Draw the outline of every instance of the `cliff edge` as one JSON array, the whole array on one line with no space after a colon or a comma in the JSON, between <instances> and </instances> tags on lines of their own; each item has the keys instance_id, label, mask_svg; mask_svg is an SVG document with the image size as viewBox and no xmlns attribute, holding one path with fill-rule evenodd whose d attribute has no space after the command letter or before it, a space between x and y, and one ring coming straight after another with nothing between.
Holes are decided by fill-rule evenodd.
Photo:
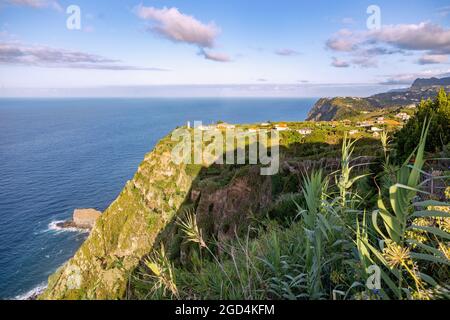
<instances>
[{"instance_id":1,"label":"cliff edge","mask_svg":"<svg viewBox=\"0 0 450 320\"><path fill-rule=\"evenodd\" d=\"M450 89L450 77L444 78L416 79L413 83L411 87L404 89L399 89L377 94L366 98L350 97L345 97L323 98L318 100L309 113L306 121L331 121L348 119L359 116L365 112L371 112L376 110L394 108L399 108L418 104L421 100L434 99L442 86L448 92Z\"/></svg>"},{"instance_id":2,"label":"cliff edge","mask_svg":"<svg viewBox=\"0 0 450 320\"><path fill-rule=\"evenodd\" d=\"M48 287L39 299L117 299L124 296L129 275L143 256L150 251L156 237L161 230L171 219L185 199L189 191L193 179L186 171L185 165L177 166L171 161L171 140L167 137L158 143L152 152L148 154L140 165L133 179L128 182L116 200L111 204L97 221L89 237L72 258L49 278Z\"/></svg>"}]
</instances>

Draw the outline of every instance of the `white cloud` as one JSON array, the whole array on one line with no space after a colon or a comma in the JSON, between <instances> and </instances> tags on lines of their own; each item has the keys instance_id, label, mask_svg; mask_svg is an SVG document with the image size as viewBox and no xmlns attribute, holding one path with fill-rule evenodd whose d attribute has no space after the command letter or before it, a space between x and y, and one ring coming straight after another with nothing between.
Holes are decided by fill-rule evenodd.
<instances>
[{"instance_id":1,"label":"white cloud","mask_svg":"<svg viewBox=\"0 0 450 320\"><path fill-rule=\"evenodd\" d=\"M12 5L30 7L38 9L43 8L51 8L62 12L62 8L58 1L54 0L0 0L0 6L1 4Z\"/></svg>"},{"instance_id":2,"label":"white cloud","mask_svg":"<svg viewBox=\"0 0 450 320\"><path fill-rule=\"evenodd\" d=\"M388 45L399 49L408 50L441 52L450 53L450 29L446 29L438 25L427 22L423 22L418 24L404 24L383 26L380 30L353 32L346 30L342 30L327 41L326 44L329 49L336 51L353 51L361 47L365 47L376 44Z\"/></svg>"},{"instance_id":3,"label":"white cloud","mask_svg":"<svg viewBox=\"0 0 450 320\"><path fill-rule=\"evenodd\" d=\"M300 54L299 52L293 49L285 48L281 49L279 49L275 51L275 54L282 56L295 56Z\"/></svg>"},{"instance_id":4,"label":"white cloud","mask_svg":"<svg viewBox=\"0 0 450 320\"><path fill-rule=\"evenodd\" d=\"M425 50L450 53L450 29L446 29L438 25L427 22L423 22L418 24L406 24L385 26L380 29L369 32L367 36L368 40L373 40L391 45L400 49L413 50Z\"/></svg>"},{"instance_id":5,"label":"white cloud","mask_svg":"<svg viewBox=\"0 0 450 320\"><path fill-rule=\"evenodd\" d=\"M91 69L108 70L135 70L158 71L162 71L165 69L129 66L118 64L120 60L111 59L98 55L76 51L52 48L45 46L31 46L18 43L0 43L0 64L9 65L18 65L57 68Z\"/></svg>"},{"instance_id":6,"label":"white cloud","mask_svg":"<svg viewBox=\"0 0 450 320\"><path fill-rule=\"evenodd\" d=\"M213 52L203 49L202 49L199 54L205 57L205 59L214 61L219 62L231 62L231 58L227 55L223 53Z\"/></svg>"},{"instance_id":7,"label":"white cloud","mask_svg":"<svg viewBox=\"0 0 450 320\"><path fill-rule=\"evenodd\" d=\"M220 32L220 30L213 21L206 24L196 19L195 17L181 13L176 7L159 9L152 7L147 7L140 5L134 9L137 16L142 19L154 22L150 29L153 32L165 38L175 42L185 43L199 47L199 54L208 60L219 62L230 62L231 58L227 55L223 53L213 52L205 49L211 49L215 47L216 39Z\"/></svg>"},{"instance_id":8,"label":"white cloud","mask_svg":"<svg viewBox=\"0 0 450 320\"><path fill-rule=\"evenodd\" d=\"M333 38L328 40L327 39L326 46L330 49L335 51L346 52L350 52L356 49L356 43L353 39L347 38L349 39L341 38Z\"/></svg>"},{"instance_id":9,"label":"white cloud","mask_svg":"<svg viewBox=\"0 0 450 320\"><path fill-rule=\"evenodd\" d=\"M424 65L431 64L435 64L446 63L448 60L448 55L430 54L424 54L423 56L419 58L418 63L419 64Z\"/></svg>"},{"instance_id":10,"label":"white cloud","mask_svg":"<svg viewBox=\"0 0 450 320\"><path fill-rule=\"evenodd\" d=\"M362 67L375 66L377 63L374 58L378 56L396 54L409 55L415 52L421 52L425 54L416 62L420 64L443 63L447 61L446 55L450 55L450 30L438 25L428 22L422 22L417 24L409 24L387 25L378 30L362 31L350 31L345 29L332 36L326 43L326 47L333 51L345 53L353 56L353 63Z\"/></svg>"},{"instance_id":11,"label":"white cloud","mask_svg":"<svg viewBox=\"0 0 450 320\"><path fill-rule=\"evenodd\" d=\"M333 67L342 68L347 68L351 65L348 62L341 60L335 57L331 58L333 59L331 64Z\"/></svg>"},{"instance_id":12,"label":"white cloud","mask_svg":"<svg viewBox=\"0 0 450 320\"><path fill-rule=\"evenodd\" d=\"M450 76L450 69L428 69L430 70L425 70L421 72L413 73L406 73L390 75L384 76L384 79L379 84L392 85L410 85L418 78L425 78L436 77L441 78Z\"/></svg>"},{"instance_id":13,"label":"white cloud","mask_svg":"<svg viewBox=\"0 0 450 320\"><path fill-rule=\"evenodd\" d=\"M326 47L334 51L345 52L350 52L356 50L357 46L360 41L360 35L351 31L347 29L340 29L334 36L327 40Z\"/></svg>"},{"instance_id":14,"label":"white cloud","mask_svg":"<svg viewBox=\"0 0 450 320\"><path fill-rule=\"evenodd\" d=\"M220 31L213 21L205 24L196 19L192 16L186 15L182 13L176 8L167 8L159 9L152 7L145 7L141 5L135 8L136 14L142 19L155 21L157 23L150 29L170 40L177 42L183 42L196 45L203 48L210 48L214 47L215 40Z\"/></svg>"},{"instance_id":15,"label":"white cloud","mask_svg":"<svg viewBox=\"0 0 450 320\"><path fill-rule=\"evenodd\" d=\"M351 61L353 64L363 68L374 68L378 66L377 61L375 60L371 57L357 57L353 59Z\"/></svg>"}]
</instances>

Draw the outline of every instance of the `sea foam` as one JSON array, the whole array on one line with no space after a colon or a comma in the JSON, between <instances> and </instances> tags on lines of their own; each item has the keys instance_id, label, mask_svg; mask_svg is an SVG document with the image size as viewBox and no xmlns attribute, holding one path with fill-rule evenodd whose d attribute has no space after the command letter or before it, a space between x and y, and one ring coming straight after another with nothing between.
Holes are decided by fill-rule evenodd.
<instances>
[{"instance_id":1,"label":"sea foam","mask_svg":"<svg viewBox=\"0 0 450 320\"><path fill-rule=\"evenodd\" d=\"M41 294L42 294L47 287L47 283L43 283L38 286L23 294L19 295L14 298L14 300L31 300L35 299Z\"/></svg>"},{"instance_id":2,"label":"sea foam","mask_svg":"<svg viewBox=\"0 0 450 320\"><path fill-rule=\"evenodd\" d=\"M67 232L90 233L89 232L89 230L81 228L71 227L67 227L67 228L59 226L61 224L65 222L64 220L57 220L49 223L47 231Z\"/></svg>"}]
</instances>

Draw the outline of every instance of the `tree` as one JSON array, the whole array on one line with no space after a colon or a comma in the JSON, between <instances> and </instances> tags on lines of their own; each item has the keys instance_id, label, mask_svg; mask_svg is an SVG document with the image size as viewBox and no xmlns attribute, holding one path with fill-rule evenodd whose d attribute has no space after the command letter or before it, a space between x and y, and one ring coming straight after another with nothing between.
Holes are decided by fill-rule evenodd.
<instances>
[{"instance_id":1,"label":"tree","mask_svg":"<svg viewBox=\"0 0 450 320\"><path fill-rule=\"evenodd\" d=\"M440 150L445 146L450 143L450 95L446 94L445 90L441 88L435 100L429 99L420 103L416 113L400 131L395 136L397 155L397 159L400 161L404 161L415 149L420 138L422 126L426 119L430 119L431 121L429 133L425 150L428 152L436 152Z\"/></svg>"}]
</instances>

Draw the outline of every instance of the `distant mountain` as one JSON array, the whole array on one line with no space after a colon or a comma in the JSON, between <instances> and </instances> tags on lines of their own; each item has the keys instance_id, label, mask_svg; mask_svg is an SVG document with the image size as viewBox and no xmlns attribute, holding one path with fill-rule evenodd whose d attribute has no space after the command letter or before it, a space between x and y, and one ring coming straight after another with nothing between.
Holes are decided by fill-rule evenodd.
<instances>
[{"instance_id":1,"label":"distant mountain","mask_svg":"<svg viewBox=\"0 0 450 320\"><path fill-rule=\"evenodd\" d=\"M412 88L418 88L434 86L450 86L450 77L445 77L447 78L436 78L422 79L420 78L415 80L412 86Z\"/></svg>"},{"instance_id":2,"label":"distant mountain","mask_svg":"<svg viewBox=\"0 0 450 320\"><path fill-rule=\"evenodd\" d=\"M417 79L409 89L400 89L374 95L366 98L346 97L323 98L318 100L310 111L308 115L307 121L327 121L340 120L356 116L364 112L387 108L402 107L414 104L418 104L421 100L435 97L440 87L444 87L448 91L450 91L450 77L444 78Z\"/></svg>"}]
</instances>

